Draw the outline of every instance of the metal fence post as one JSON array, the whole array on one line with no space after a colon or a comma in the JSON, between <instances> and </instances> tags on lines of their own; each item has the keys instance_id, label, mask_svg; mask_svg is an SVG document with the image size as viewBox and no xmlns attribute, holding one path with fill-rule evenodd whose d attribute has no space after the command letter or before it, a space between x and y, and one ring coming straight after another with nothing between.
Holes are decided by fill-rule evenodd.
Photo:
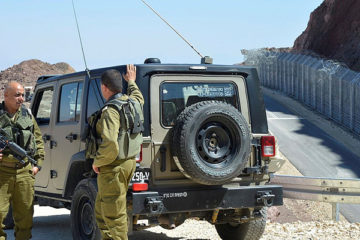
<instances>
[{"instance_id":1,"label":"metal fence post","mask_svg":"<svg viewBox=\"0 0 360 240\"><path fill-rule=\"evenodd\" d=\"M332 206L332 220L336 221L337 223L339 220L339 203L333 203L331 204Z\"/></svg>"}]
</instances>

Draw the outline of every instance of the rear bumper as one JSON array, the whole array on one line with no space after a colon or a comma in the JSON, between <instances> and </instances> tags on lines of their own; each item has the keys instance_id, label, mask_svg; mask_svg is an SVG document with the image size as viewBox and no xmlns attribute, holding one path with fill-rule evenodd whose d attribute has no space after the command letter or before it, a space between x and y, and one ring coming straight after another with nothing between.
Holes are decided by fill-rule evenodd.
<instances>
[{"instance_id":1,"label":"rear bumper","mask_svg":"<svg viewBox=\"0 0 360 240\"><path fill-rule=\"evenodd\" d=\"M231 187L191 189L162 189L158 191L132 192L132 198L133 214L161 214L175 212L202 211L206 211L214 209L227 209L248 208L268 206L275 206L283 204L283 194L282 187L277 185L267 185L263 186L239 187Z\"/></svg>"}]
</instances>

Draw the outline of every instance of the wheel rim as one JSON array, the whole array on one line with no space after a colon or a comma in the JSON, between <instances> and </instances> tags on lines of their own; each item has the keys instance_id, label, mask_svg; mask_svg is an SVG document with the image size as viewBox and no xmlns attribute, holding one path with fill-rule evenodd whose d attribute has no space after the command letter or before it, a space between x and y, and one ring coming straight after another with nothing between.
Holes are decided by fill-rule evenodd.
<instances>
[{"instance_id":1,"label":"wheel rim","mask_svg":"<svg viewBox=\"0 0 360 240\"><path fill-rule=\"evenodd\" d=\"M236 141L236 137L232 133L227 126L229 125L230 129L234 125L230 124L226 125L222 123L216 121L212 121L206 123L202 125L198 132L196 136L196 147L199 154L204 161L212 165L221 164L225 164L231 159L235 152L235 148L232 147Z\"/></svg>"},{"instance_id":2,"label":"wheel rim","mask_svg":"<svg viewBox=\"0 0 360 240\"><path fill-rule=\"evenodd\" d=\"M93 208L88 198L84 197L81 201L80 206L79 216L80 222L81 231L83 235L87 236L91 236L94 230L93 212Z\"/></svg>"}]
</instances>

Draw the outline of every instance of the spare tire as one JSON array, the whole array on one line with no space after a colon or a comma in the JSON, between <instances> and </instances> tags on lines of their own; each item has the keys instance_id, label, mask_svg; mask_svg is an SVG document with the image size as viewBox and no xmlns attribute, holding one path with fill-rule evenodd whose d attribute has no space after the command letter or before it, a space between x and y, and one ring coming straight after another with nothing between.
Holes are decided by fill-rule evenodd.
<instances>
[{"instance_id":1,"label":"spare tire","mask_svg":"<svg viewBox=\"0 0 360 240\"><path fill-rule=\"evenodd\" d=\"M250 142L251 140L249 126L245 119L239 111L231 105L224 102L214 101L202 101L188 107L178 116L173 132L172 144L173 156L178 168L182 171L185 176L200 184L213 185L220 185L225 183L238 176L244 168L248 160L250 152Z\"/></svg>"}]
</instances>

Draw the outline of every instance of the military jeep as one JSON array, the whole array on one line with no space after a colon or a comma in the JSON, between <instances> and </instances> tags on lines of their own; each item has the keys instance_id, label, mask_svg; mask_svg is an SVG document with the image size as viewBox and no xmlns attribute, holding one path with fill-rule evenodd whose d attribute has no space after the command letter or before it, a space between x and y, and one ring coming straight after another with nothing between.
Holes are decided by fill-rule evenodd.
<instances>
[{"instance_id":1,"label":"military jeep","mask_svg":"<svg viewBox=\"0 0 360 240\"><path fill-rule=\"evenodd\" d=\"M137 65L137 83L144 96L144 127L142 148L137 160L137 168L130 185L127 197L128 205L129 233L157 225L170 229L177 227L189 218L205 220L213 224L222 239L260 239L265 227L267 207L282 204L282 186L264 185L269 181L271 174L277 170L281 161L276 155L276 145L275 138L269 134L264 104L256 69L239 65L185 64L163 64L157 59L147 59L144 64ZM125 73L126 65L80 72L64 75L40 77L37 81L31 105L31 109L42 131L46 154L42 169L37 176L35 186L37 203L41 206L51 206L57 208L67 208L71 210L71 226L74 239L100 239L94 216L94 203L97 190L96 175L91 169L92 159L85 159L85 140L88 117L103 106L104 102L100 89L100 77L105 70L113 68Z\"/></svg>"}]
</instances>

